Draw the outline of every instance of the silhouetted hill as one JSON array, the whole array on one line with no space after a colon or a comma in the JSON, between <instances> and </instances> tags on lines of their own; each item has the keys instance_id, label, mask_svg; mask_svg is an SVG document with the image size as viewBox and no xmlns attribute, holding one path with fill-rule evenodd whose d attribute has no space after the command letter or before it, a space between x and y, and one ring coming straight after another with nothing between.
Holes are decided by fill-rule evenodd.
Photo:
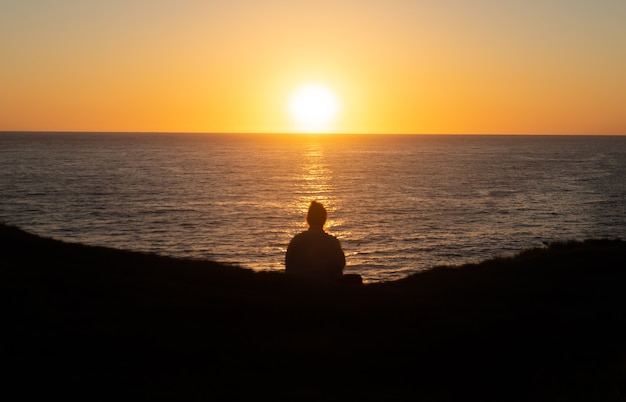
<instances>
[{"instance_id":1,"label":"silhouetted hill","mask_svg":"<svg viewBox=\"0 0 626 402\"><path fill-rule=\"evenodd\" d=\"M611 240L561 243L504 258L458 267L440 267L393 282L356 286L326 286L293 281L277 272L257 272L208 261L182 260L154 255L66 243L29 234L17 228L0 224L0 271L3 312L3 384L24 396L59 396L66 399L277 400L485 400L516 401L569 400L624 401L626 389L626 242Z\"/></svg>"}]
</instances>

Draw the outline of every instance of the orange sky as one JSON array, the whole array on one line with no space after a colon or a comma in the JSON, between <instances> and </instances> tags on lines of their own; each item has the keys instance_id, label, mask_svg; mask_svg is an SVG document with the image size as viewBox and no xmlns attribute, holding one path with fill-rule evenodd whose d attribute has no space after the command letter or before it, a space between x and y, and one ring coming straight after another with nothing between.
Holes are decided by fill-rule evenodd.
<instances>
[{"instance_id":1,"label":"orange sky","mask_svg":"<svg viewBox=\"0 0 626 402\"><path fill-rule=\"evenodd\" d=\"M117 1L59 1L9 0L0 4L0 130L235 132L289 132L294 129L285 104L297 87L308 82L323 82L334 90L343 105L334 131L377 133L485 133L626 134L626 2L622 0L532 0L520 1L454 0L266 1L244 0L214 1Z\"/></svg>"}]
</instances>

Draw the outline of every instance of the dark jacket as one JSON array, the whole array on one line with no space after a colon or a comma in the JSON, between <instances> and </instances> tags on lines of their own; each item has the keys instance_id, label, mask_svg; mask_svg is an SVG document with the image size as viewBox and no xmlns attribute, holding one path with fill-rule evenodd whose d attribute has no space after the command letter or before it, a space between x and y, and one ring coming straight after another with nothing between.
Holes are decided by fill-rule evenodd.
<instances>
[{"instance_id":1,"label":"dark jacket","mask_svg":"<svg viewBox=\"0 0 626 402\"><path fill-rule=\"evenodd\" d=\"M287 274L315 279L330 280L339 279L342 275L345 264L345 256L341 247L339 240L335 237L327 233L321 228L311 227L307 231L297 234L291 241L287 250L285 263Z\"/></svg>"}]
</instances>

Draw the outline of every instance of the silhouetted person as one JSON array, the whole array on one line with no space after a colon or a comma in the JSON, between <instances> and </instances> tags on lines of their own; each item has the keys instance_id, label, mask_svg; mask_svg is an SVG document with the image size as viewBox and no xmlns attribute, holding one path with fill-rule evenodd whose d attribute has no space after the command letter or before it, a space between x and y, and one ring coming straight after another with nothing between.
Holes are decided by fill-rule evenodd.
<instances>
[{"instance_id":1,"label":"silhouetted person","mask_svg":"<svg viewBox=\"0 0 626 402\"><path fill-rule=\"evenodd\" d=\"M311 201L307 214L308 230L298 234L292 239L287 249L285 262L287 274L304 278L333 281L341 279L345 263L345 255L337 238L325 232L323 228L327 217L327 212L323 205L316 201Z\"/></svg>"}]
</instances>

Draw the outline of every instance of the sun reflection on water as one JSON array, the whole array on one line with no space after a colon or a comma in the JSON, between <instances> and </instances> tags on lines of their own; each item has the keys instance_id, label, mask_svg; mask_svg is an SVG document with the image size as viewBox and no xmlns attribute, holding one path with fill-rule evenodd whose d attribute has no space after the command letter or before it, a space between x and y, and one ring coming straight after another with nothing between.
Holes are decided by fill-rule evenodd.
<instances>
[{"instance_id":1,"label":"sun reflection on water","mask_svg":"<svg viewBox=\"0 0 626 402\"><path fill-rule=\"evenodd\" d=\"M325 226L326 230L341 239L342 234L336 231L342 224L342 219L335 214L340 208L341 201L337 196L337 190L332 167L327 158L325 152L324 143L313 140L304 144L304 151L302 157L302 164L300 170L297 191L296 208L302 218L301 225L305 220L306 214L311 201L316 200L324 205L328 212L328 218Z\"/></svg>"},{"instance_id":2,"label":"sun reflection on water","mask_svg":"<svg viewBox=\"0 0 626 402\"><path fill-rule=\"evenodd\" d=\"M335 190L332 180L333 173L330 166L325 159L323 149L321 145L317 143L308 143L304 151L303 160L300 176L298 192L299 204L301 211L305 214L309 204L312 200L316 200L324 204L330 214L334 209L335 198L334 194Z\"/></svg>"}]
</instances>

